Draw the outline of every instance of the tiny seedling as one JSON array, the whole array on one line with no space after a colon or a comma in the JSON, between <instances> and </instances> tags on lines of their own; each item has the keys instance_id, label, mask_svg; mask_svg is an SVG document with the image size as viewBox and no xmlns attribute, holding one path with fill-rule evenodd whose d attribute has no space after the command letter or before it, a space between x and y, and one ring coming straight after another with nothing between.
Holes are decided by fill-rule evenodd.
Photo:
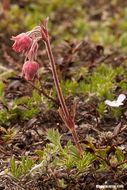
<instances>
[{"instance_id":1,"label":"tiny seedling","mask_svg":"<svg viewBox=\"0 0 127 190\"><path fill-rule=\"evenodd\" d=\"M32 159L28 157L23 157L22 156L21 161L16 161L14 157L12 157L10 161L10 168L9 170L10 172L13 176L14 177L18 180L22 177L23 177L28 174L34 163Z\"/></svg>"}]
</instances>

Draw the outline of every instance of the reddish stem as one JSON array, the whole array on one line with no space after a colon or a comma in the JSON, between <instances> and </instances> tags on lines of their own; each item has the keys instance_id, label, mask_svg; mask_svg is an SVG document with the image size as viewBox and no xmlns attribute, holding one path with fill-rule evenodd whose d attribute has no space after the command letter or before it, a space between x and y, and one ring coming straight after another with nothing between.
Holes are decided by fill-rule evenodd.
<instances>
[{"instance_id":1,"label":"reddish stem","mask_svg":"<svg viewBox=\"0 0 127 190\"><path fill-rule=\"evenodd\" d=\"M71 131L75 144L80 155L82 158L82 150L80 145L79 140L75 127L75 124L73 130L71 130Z\"/></svg>"},{"instance_id":2,"label":"reddish stem","mask_svg":"<svg viewBox=\"0 0 127 190\"><path fill-rule=\"evenodd\" d=\"M48 36L46 40L44 40L45 42L46 47L47 51L48 57L49 58L52 71L54 81L58 97L60 103L63 116L62 118L65 118L63 119L65 123L65 124L70 131L71 131L75 144L80 155L81 157L82 155L82 150L80 145L79 140L75 127L74 119L71 117L69 113L63 96L60 85L57 72L55 63L51 48L50 42Z\"/></svg>"},{"instance_id":3,"label":"reddish stem","mask_svg":"<svg viewBox=\"0 0 127 190\"><path fill-rule=\"evenodd\" d=\"M51 48L49 40L45 41L47 52L49 58L52 71L54 81L58 97L58 98L60 102L60 104L62 108L62 110L64 114L64 116L67 116L68 118L69 114L68 109L67 109L63 95L61 90L59 81L57 72L55 63Z\"/></svg>"}]
</instances>

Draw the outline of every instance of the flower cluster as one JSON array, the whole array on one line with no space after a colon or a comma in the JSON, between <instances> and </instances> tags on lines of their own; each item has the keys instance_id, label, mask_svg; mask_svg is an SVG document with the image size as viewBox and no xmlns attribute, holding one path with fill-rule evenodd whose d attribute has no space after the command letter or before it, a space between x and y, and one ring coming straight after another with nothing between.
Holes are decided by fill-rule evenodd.
<instances>
[{"instance_id":1,"label":"flower cluster","mask_svg":"<svg viewBox=\"0 0 127 190\"><path fill-rule=\"evenodd\" d=\"M12 37L12 40L14 40L14 43L12 47L13 50L18 53L23 53L25 55L25 59L24 64L22 70L22 77L23 75L26 80L33 80L36 75L39 68L39 64L36 62L38 46L38 42L41 38L41 28L39 25L32 30L28 32L24 33L22 33L14 37Z\"/></svg>"}]
</instances>

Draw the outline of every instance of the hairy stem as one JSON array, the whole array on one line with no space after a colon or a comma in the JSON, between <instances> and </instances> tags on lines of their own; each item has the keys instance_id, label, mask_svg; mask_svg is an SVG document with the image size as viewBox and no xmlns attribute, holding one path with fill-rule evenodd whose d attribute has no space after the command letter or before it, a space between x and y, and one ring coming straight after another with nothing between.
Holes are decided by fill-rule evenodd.
<instances>
[{"instance_id":1,"label":"hairy stem","mask_svg":"<svg viewBox=\"0 0 127 190\"><path fill-rule=\"evenodd\" d=\"M68 109L67 109L63 95L61 90L59 81L57 72L55 63L51 48L49 40L48 40L46 41L45 41L47 52L49 58L52 71L54 81L58 97L58 98L60 102L61 108L62 106L62 110L64 114L64 115L68 117L69 115Z\"/></svg>"},{"instance_id":2,"label":"hairy stem","mask_svg":"<svg viewBox=\"0 0 127 190\"><path fill-rule=\"evenodd\" d=\"M58 97L60 103L63 116L65 124L70 131L71 131L75 144L80 155L81 157L82 155L82 151L79 141L78 136L75 129L75 124L72 117L70 115L63 96L60 85L57 72L55 63L54 58L52 52L50 42L48 37L46 41L45 39L46 50L47 49L48 58L49 58L52 71L54 81Z\"/></svg>"},{"instance_id":3,"label":"hairy stem","mask_svg":"<svg viewBox=\"0 0 127 190\"><path fill-rule=\"evenodd\" d=\"M75 128L71 131L71 132L76 146L78 151L81 156L82 156L82 150L80 145L78 136Z\"/></svg>"}]
</instances>

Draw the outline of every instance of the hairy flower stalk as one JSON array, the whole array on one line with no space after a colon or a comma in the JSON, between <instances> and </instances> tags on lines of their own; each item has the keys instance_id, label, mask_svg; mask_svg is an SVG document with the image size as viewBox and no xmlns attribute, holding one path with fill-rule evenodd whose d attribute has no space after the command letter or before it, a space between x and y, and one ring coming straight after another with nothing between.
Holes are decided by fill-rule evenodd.
<instances>
[{"instance_id":1,"label":"hairy flower stalk","mask_svg":"<svg viewBox=\"0 0 127 190\"><path fill-rule=\"evenodd\" d=\"M59 111L59 113L66 126L71 132L76 146L80 156L82 156L82 150L79 141L77 133L75 127L74 117L72 117L68 110L62 93L60 85L56 68L56 66L52 52L49 38L47 26L48 22L48 19L46 19L41 26L38 26L34 28L31 31L24 33L17 35L19 36L13 37L12 36L12 40L14 40L14 43L12 47L14 51L18 52L18 53L22 52L25 56L25 59L24 64L22 70L22 76L24 76L26 80L33 80L38 70L39 66L37 62L36 62L38 46L38 42L39 40L43 40L45 44L48 56L49 59L55 85L60 106Z\"/></svg>"},{"instance_id":2,"label":"hairy flower stalk","mask_svg":"<svg viewBox=\"0 0 127 190\"><path fill-rule=\"evenodd\" d=\"M50 60L50 64L52 72L55 85L58 97L61 107L59 110L59 112L61 116L61 117L65 123L65 124L70 131L71 131L75 144L80 155L81 157L82 155L82 151L79 141L77 133L75 127L74 118L72 118L69 112L64 99L61 89L56 68L55 62L54 59L52 52L50 43L49 38L47 27L47 22L48 22L46 19L45 21L41 28L42 39L45 43L48 56L49 60Z\"/></svg>"}]
</instances>

